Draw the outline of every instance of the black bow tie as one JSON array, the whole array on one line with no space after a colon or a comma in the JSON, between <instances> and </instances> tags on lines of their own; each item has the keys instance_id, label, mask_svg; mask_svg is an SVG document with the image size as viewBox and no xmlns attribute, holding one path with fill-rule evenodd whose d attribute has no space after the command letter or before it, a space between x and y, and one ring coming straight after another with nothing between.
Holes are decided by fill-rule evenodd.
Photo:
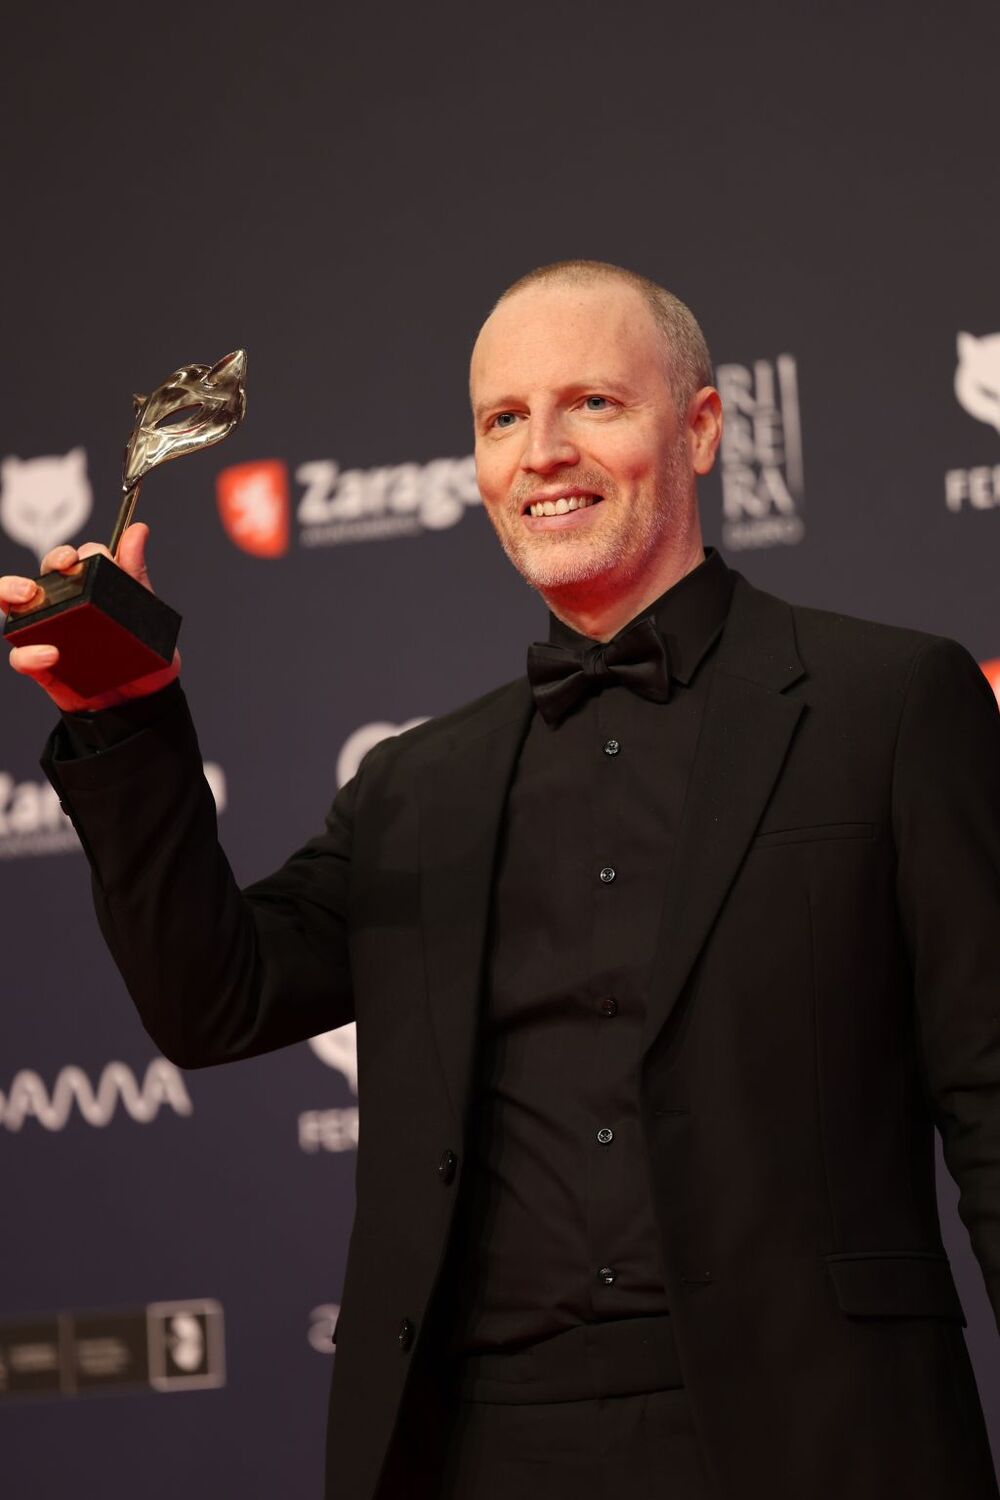
<instances>
[{"instance_id":1,"label":"black bow tie","mask_svg":"<svg viewBox=\"0 0 1000 1500\"><path fill-rule=\"evenodd\" d=\"M528 649L527 672L537 708L550 726L556 725L587 692L616 683L623 684L641 696L656 702L667 702L670 689L669 666L666 645L651 616L645 616L628 627L612 641L578 649L534 642Z\"/></svg>"}]
</instances>

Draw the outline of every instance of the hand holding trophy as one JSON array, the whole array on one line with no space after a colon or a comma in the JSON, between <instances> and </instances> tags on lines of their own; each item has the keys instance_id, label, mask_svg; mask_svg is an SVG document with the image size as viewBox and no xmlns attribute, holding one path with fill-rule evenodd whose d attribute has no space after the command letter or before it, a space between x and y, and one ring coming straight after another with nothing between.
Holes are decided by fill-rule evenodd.
<instances>
[{"instance_id":1,"label":"hand holding trophy","mask_svg":"<svg viewBox=\"0 0 1000 1500\"><path fill-rule=\"evenodd\" d=\"M175 649L181 617L152 593L144 563L145 527L129 528L144 478L154 468L172 458L213 445L232 433L245 416L246 351L236 350L211 367L194 364L177 369L147 397L134 396L136 419L124 456L121 506L108 549L90 542L79 550L66 546L56 548L43 559L41 576L33 580L9 576L0 578L0 607L8 612L3 636L14 646L10 664L40 682L61 709L101 708L160 687L177 674Z\"/></svg>"}]
</instances>

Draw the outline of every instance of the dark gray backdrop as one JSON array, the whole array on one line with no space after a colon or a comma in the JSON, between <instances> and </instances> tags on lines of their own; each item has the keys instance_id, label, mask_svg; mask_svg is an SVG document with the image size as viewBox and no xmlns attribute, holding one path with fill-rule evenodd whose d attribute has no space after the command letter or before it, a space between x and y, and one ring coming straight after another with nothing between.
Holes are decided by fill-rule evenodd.
<instances>
[{"instance_id":1,"label":"dark gray backdrop","mask_svg":"<svg viewBox=\"0 0 1000 1500\"><path fill-rule=\"evenodd\" d=\"M375 476L371 470L467 457L473 447L464 390L469 343L494 294L529 266L577 253L624 262L675 288L697 311L731 390L726 492L715 474L702 490L706 537L755 582L794 599L956 636L986 664L1000 657L995 581L1000 523L1000 323L995 85L1000 19L993 0L823 5L536 4L327 7L246 2L236 7L26 6L4 26L2 407L0 513L3 570L33 571L27 539L109 532L131 394L180 363L250 349L250 416L228 445L155 475L143 501L157 586L183 613L184 679L224 801L223 840L241 879L266 872L314 829L361 742L417 716L438 714L519 672L544 611L508 567L477 504L451 500L462 466ZM186 1079L161 1068L95 932L84 862L43 790L36 759L53 718L41 694L7 674L0 681L0 892L4 934L0 1057L0 1486L20 1497L309 1496L318 1494L330 1347L352 1205L352 1092L346 1051L305 1047ZM947 1177L940 1192L975 1364L1000 1457L1000 1348ZM280 517L282 475L288 484L288 550L263 558L232 539L215 504L220 474L261 459L278 466L228 477L244 544Z\"/></svg>"}]
</instances>

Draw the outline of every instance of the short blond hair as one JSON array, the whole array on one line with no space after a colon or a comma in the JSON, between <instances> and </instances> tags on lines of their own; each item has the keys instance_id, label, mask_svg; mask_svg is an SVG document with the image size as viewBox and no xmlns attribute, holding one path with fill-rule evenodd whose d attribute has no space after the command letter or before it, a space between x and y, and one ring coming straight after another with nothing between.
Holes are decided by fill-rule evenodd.
<instances>
[{"instance_id":1,"label":"short blond hair","mask_svg":"<svg viewBox=\"0 0 1000 1500\"><path fill-rule=\"evenodd\" d=\"M665 342L671 391L679 411L683 412L696 391L714 383L711 356L701 327L688 306L674 294L644 275L612 263L586 259L567 259L534 268L506 288L497 299L491 312L512 296L530 286L550 280L585 284L604 279L617 279L633 287L644 299Z\"/></svg>"}]
</instances>

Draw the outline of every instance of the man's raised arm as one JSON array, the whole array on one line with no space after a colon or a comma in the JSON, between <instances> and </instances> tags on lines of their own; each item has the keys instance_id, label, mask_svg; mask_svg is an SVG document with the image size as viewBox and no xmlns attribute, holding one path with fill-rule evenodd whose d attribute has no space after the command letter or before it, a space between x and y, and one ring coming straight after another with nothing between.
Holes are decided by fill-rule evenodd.
<instances>
[{"instance_id":1,"label":"man's raised arm","mask_svg":"<svg viewBox=\"0 0 1000 1500\"><path fill-rule=\"evenodd\" d=\"M353 1018L346 922L354 780L341 790L327 818L326 828L273 875L241 893L218 841L214 800L204 776L197 738L179 682L179 658L163 670L94 701L81 700L60 682L55 648L31 645L10 653L13 670L35 679L64 713L41 761L90 860L95 904L102 932L149 1033L166 1056L185 1068L251 1056L339 1026ZM138 524L125 533L117 560L149 588L143 555L148 528ZM90 543L78 550L60 547L43 560L42 571L71 571L81 558L105 549ZM0 609L28 601L32 580L0 577Z\"/></svg>"}]
</instances>

